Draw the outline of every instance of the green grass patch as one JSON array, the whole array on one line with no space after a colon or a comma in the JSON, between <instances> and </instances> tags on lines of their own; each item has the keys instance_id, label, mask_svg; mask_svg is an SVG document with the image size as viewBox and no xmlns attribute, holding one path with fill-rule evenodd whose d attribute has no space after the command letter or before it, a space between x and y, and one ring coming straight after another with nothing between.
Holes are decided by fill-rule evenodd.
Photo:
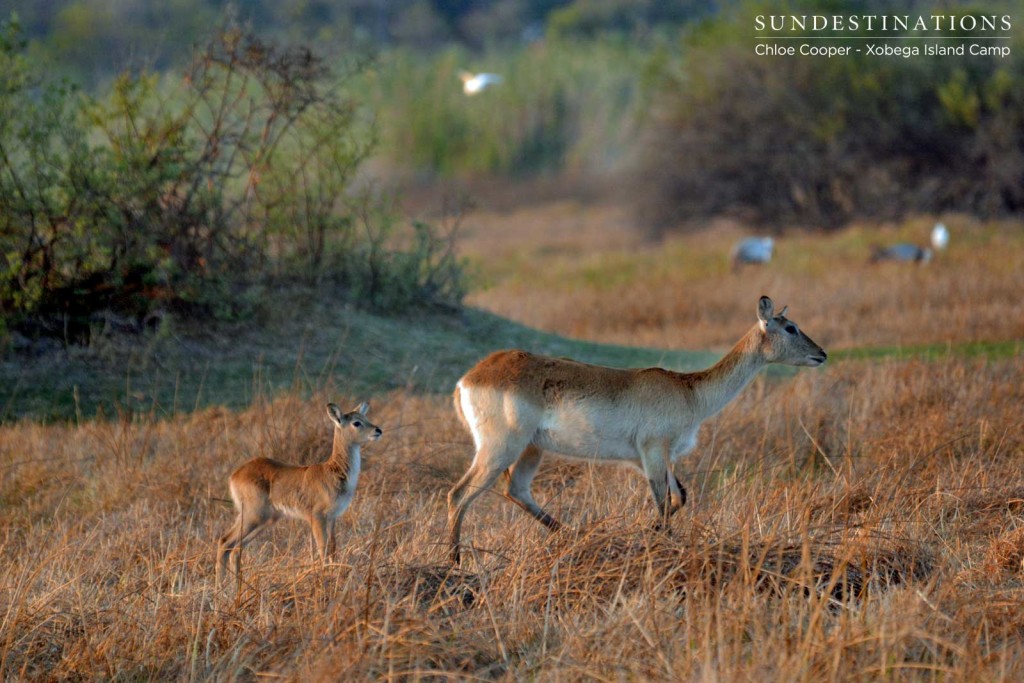
<instances>
[{"instance_id":1,"label":"green grass patch","mask_svg":"<svg viewBox=\"0 0 1024 683\"><path fill-rule=\"evenodd\" d=\"M996 359L1018 357L1024 350L1024 340L1012 340L1010 341L985 341L958 343L935 343L906 346L887 346L840 349L829 352L831 360L841 361L850 360L876 360L885 359L908 360L914 359L925 360L939 360L951 357L977 358L982 357Z\"/></svg>"},{"instance_id":2,"label":"green grass patch","mask_svg":"<svg viewBox=\"0 0 1024 683\"><path fill-rule=\"evenodd\" d=\"M239 408L286 390L309 393L324 390L345 395L367 396L398 388L445 394L471 365L491 351L514 347L601 364L625 367L659 365L680 370L697 369L715 360L712 353L643 349L576 341L529 328L482 311L467 309L457 315L420 314L384 317L366 311L315 304L282 306L291 312L265 324L214 330L170 330L150 339L121 339L106 348L59 350L34 358L12 357L0 364L0 420L28 417L50 421L126 410L169 415L213 405Z\"/></svg>"},{"instance_id":3,"label":"green grass patch","mask_svg":"<svg viewBox=\"0 0 1024 683\"><path fill-rule=\"evenodd\" d=\"M0 421L29 417L47 421L115 414L119 410L168 416L214 405L240 408L283 391L318 392L364 397L399 388L428 393L449 393L460 375L486 354L502 348L522 348L539 353L617 367L659 366L683 372L710 366L722 352L652 349L580 341L542 332L480 310L466 309L459 314L423 314L383 316L360 310L307 301L282 303L276 319L230 328L194 330L166 330L148 338L123 338L95 348L53 351L34 358L13 355L0 363ZM1011 341L843 349L830 352L830 362L919 359L938 360L952 356L1006 358L1021 355L1023 341ZM773 366L765 373L772 377L790 377L797 369Z\"/></svg>"}]
</instances>

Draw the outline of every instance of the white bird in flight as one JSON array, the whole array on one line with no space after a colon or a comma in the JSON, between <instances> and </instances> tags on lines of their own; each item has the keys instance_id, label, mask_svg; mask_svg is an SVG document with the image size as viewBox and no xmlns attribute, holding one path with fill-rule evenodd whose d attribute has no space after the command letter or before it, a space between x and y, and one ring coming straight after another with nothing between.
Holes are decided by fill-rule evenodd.
<instances>
[{"instance_id":1,"label":"white bird in flight","mask_svg":"<svg viewBox=\"0 0 1024 683\"><path fill-rule=\"evenodd\" d=\"M480 73L476 74L466 71L460 71L458 75L463 82L463 90L466 95L474 95L503 82L502 76L492 73Z\"/></svg>"}]
</instances>

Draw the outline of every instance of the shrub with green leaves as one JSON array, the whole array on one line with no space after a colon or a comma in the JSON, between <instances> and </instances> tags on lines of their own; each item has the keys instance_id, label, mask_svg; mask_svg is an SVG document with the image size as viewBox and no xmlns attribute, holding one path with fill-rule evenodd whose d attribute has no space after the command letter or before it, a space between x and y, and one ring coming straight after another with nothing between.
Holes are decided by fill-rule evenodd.
<instances>
[{"instance_id":1,"label":"shrub with green leaves","mask_svg":"<svg viewBox=\"0 0 1024 683\"><path fill-rule=\"evenodd\" d=\"M402 246L392 218L360 222L354 217L367 200L352 197L351 185L355 172L375 144L375 132L345 84L360 67L358 63L339 81L324 62L305 47L279 48L235 28L222 29L181 75L123 74L105 97L86 97L68 85L46 81L29 66L15 21L0 31L0 299L0 315L7 328L83 341L97 318L115 317L135 326L156 310L203 316L232 317L247 314L253 287L282 279L335 280L345 285L358 303L392 309L432 302L457 306L463 293L458 262L421 248L418 236L426 229L430 241L441 239L432 227L412 226L413 247ZM368 297L356 290L362 266L356 256L370 249L389 255L379 261L388 282ZM432 278L438 269L448 272L442 288Z\"/></svg>"},{"instance_id":2,"label":"shrub with green leaves","mask_svg":"<svg viewBox=\"0 0 1024 683\"><path fill-rule=\"evenodd\" d=\"M730 213L776 225L839 226L854 218L894 219L908 212L962 211L987 216L1024 212L1024 42L1014 37L1011 57L876 57L862 51L836 58L760 56L754 53L753 16L773 13L769 5L756 4L693 27L684 38L679 58L666 62L656 104L657 115L646 145L641 182L646 221L655 227ZM786 10L793 14L832 13L833 2L803 2ZM975 6L973 13L991 14Z\"/></svg>"}]
</instances>

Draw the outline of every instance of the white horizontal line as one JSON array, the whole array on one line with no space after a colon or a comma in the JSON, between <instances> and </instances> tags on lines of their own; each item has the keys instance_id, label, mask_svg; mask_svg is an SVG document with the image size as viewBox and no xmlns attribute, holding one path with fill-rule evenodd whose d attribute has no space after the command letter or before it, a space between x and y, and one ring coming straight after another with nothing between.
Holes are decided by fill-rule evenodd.
<instances>
[{"instance_id":1,"label":"white horizontal line","mask_svg":"<svg viewBox=\"0 0 1024 683\"><path fill-rule=\"evenodd\" d=\"M754 37L758 39L772 40L785 39L816 40L846 39L859 40L899 40L903 39L914 40L1010 40L1012 36L763 36L759 35Z\"/></svg>"}]
</instances>

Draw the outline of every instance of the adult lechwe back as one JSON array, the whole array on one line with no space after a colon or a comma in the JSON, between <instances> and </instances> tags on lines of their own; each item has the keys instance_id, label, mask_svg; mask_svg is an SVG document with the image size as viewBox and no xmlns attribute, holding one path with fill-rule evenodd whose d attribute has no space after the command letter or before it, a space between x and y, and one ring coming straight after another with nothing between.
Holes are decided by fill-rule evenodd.
<instances>
[{"instance_id":1,"label":"adult lechwe back","mask_svg":"<svg viewBox=\"0 0 1024 683\"><path fill-rule=\"evenodd\" d=\"M686 493L673 474L671 464L694 448L701 423L721 411L751 380L764 365L772 363L814 367L826 362L826 352L785 317L786 307L776 314L771 298L760 297L756 323L719 362L706 370L684 374L659 368L619 369L536 355L520 350L498 351L482 360L458 381L454 394L455 410L472 435L476 452L468 471L448 493L450 558L459 563L461 527L467 508L504 473L505 495L552 531L560 524L534 501L530 487L545 450L567 457L596 461L629 463L643 472L649 481L657 510L666 519L685 503Z\"/></svg>"}]
</instances>

